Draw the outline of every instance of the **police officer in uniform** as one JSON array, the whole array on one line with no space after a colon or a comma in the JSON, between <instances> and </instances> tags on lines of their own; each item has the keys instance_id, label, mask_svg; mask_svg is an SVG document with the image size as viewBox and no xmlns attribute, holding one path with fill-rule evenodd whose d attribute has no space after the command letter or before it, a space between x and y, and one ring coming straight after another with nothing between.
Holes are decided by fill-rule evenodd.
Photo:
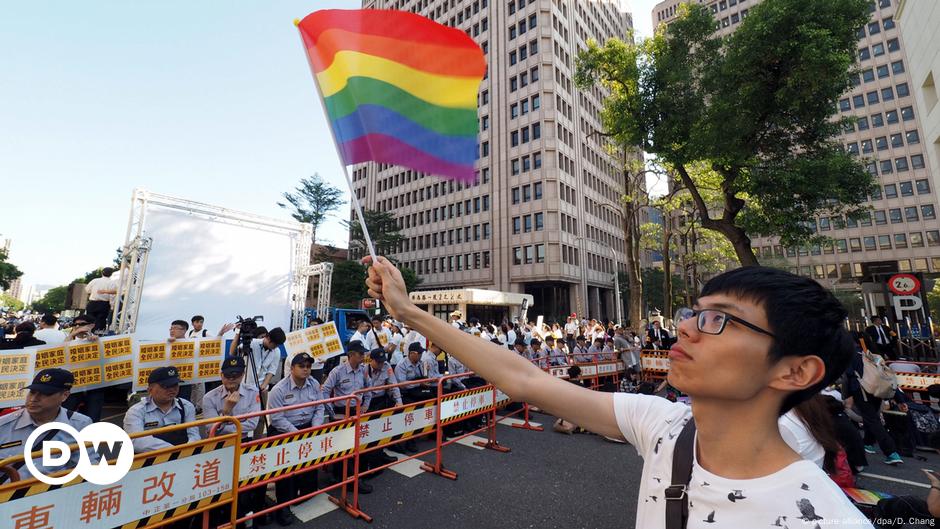
<instances>
[{"instance_id":1,"label":"police officer in uniform","mask_svg":"<svg viewBox=\"0 0 940 529\"><path fill-rule=\"evenodd\" d=\"M224 361L221 371L221 385L205 394L202 405L204 419L223 416L236 416L261 411L260 395L257 389L242 382L246 367L244 357L229 357ZM254 431L259 421L259 416L241 420L242 426L242 441L246 442L251 440ZM220 435L234 432L235 428L231 422L221 422L215 433Z\"/></svg>"},{"instance_id":2,"label":"police officer in uniform","mask_svg":"<svg viewBox=\"0 0 940 529\"><path fill-rule=\"evenodd\" d=\"M148 396L130 408L125 415L123 427L128 434L158 429L167 426L189 423L196 420L195 406L189 401L179 397L181 379L177 370L174 366L155 368L148 377ZM136 453L148 452L168 447L181 445L201 439L198 427L194 426L153 435L133 439L133 445Z\"/></svg>"},{"instance_id":3,"label":"police officer in uniform","mask_svg":"<svg viewBox=\"0 0 940 529\"><path fill-rule=\"evenodd\" d=\"M322 387L323 399L335 397L349 396L362 389L369 387L371 380L367 373L367 369L363 361L366 350L361 341L351 341L346 348L347 360L331 370ZM381 459L377 459L377 452L371 452L360 457L360 466L365 470L381 464ZM346 412L347 401L335 401L332 405L335 416L344 416ZM364 411L369 408L372 396L370 391L361 395L359 405ZM339 482L341 469L341 463L331 464L331 472L334 478ZM359 493L368 494L372 492L371 484L359 483ZM350 413L354 412L356 402L348 401Z\"/></svg>"},{"instance_id":4,"label":"police officer in uniform","mask_svg":"<svg viewBox=\"0 0 940 529\"><path fill-rule=\"evenodd\" d=\"M426 351L419 341L409 344L407 358L400 362L395 369L395 378L400 382L426 379L431 375L428 371L432 364L422 361L422 356ZM422 382L403 386L402 396L404 403L410 403L422 401L436 397L436 393L430 382ZM403 451L410 453L418 452L416 441L410 437L403 445Z\"/></svg>"},{"instance_id":5,"label":"police officer in uniform","mask_svg":"<svg viewBox=\"0 0 940 529\"><path fill-rule=\"evenodd\" d=\"M69 395L74 382L73 374L65 369L53 368L42 370L35 376L32 383L24 388L29 391L25 400L24 408L0 417L0 460L24 454L24 444L31 433L44 424L51 422L58 422L70 425L79 431L93 422L90 418L82 414L65 409L62 405ZM44 441L56 440L70 444L78 441L62 430L49 430L45 435L35 441L31 451L40 450ZM74 468L79 462L79 453L73 450L71 459L66 465L55 467L43 467L39 460L34 460L38 469L47 475L67 468ZM24 463L20 461L11 466L18 471L21 481L32 477ZM8 475L0 473L0 484L7 482ZM89 451L93 463L97 460L97 453Z\"/></svg>"},{"instance_id":6,"label":"police officer in uniform","mask_svg":"<svg viewBox=\"0 0 940 529\"><path fill-rule=\"evenodd\" d=\"M315 359L306 353L299 353L292 358L290 375L282 379L271 389L269 397L269 409L273 409L322 400L322 393L320 385L316 379L311 376L311 369ZM324 424L324 407L322 403L315 406L308 406L271 414L268 432L272 436L293 432ZM297 497L298 493L305 494L317 489L317 470L312 470L300 476L281 479L275 483L276 498L279 503L284 503ZM276 512L276 521L283 526L290 525L295 519L289 507L283 507Z\"/></svg>"},{"instance_id":7,"label":"police officer in uniform","mask_svg":"<svg viewBox=\"0 0 940 529\"><path fill-rule=\"evenodd\" d=\"M251 386L241 383L245 373L245 361L243 357L229 357L223 362L221 370L221 384L204 395L202 404L203 418L210 418L228 416L236 416L261 411L260 396L258 390ZM239 516L243 516L249 512L258 512L264 509L264 488L258 488L239 494L238 511ZM255 429L259 421L259 416L241 420L242 428L242 442L251 441ZM234 423L221 421L215 432L218 435L233 433L235 429ZM221 508L215 514L217 521L223 521L229 512L228 508ZM259 523L267 520L259 519Z\"/></svg>"},{"instance_id":8,"label":"police officer in uniform","mask_svg":"<svg viewBox=\"0 0 940 529\"><path fill-rule=\"evenodd\" d=\"M392 366L387 363L386 352L382 349L374 349L369 354L369 363L367 367L367 374L370 380L369 387L375 388L398 383ZM371 401L369 411L375 411L403 405L401 390L397 387L370 391Z\"/></svg>"}]
</instances>

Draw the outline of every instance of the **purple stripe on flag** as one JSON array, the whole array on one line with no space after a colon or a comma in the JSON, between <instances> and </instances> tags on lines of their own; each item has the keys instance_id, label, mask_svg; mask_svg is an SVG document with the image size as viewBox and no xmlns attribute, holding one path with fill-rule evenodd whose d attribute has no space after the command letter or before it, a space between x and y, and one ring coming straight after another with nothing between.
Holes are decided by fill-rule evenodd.
<instances>
[{"instance_id":1,"label":"purple stripe on flag","mask_svg":"<svg viewBox=\"0 0 940 529\"><path fill-rule=\"evenodd\" d=\"M473 165L454 164L433 156L423 151L417 149L393 137L380 134L368 134L343 143L339 146L346 164L352 164L370 161L405 166L421 172L470 183L474 183L476 179Z\"/></svg>"}]
</instances>

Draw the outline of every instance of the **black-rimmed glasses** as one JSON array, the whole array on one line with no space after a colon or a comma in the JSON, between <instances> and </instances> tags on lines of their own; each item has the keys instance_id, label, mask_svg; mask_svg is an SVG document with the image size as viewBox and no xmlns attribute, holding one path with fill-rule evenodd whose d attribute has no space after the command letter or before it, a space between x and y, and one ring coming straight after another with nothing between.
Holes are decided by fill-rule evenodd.
<instances>
[{"instance_id":1,"label":"black-rimmed glasses","mask_svg":"<svg viewBox=\"0 0 940 529\"><path fill-rule=\"evenodd\" d=\"M776 338L774 334L760 327L738 317L717 309L702 309L698 310L687 308L681 308L676 313L675 318L676 324L693 317L697 318L697 328L699 332L712 335L719 335L724 331L728 321L732 321L742 325L754 331L771 337Z\"/></svg>"}]
</instances>

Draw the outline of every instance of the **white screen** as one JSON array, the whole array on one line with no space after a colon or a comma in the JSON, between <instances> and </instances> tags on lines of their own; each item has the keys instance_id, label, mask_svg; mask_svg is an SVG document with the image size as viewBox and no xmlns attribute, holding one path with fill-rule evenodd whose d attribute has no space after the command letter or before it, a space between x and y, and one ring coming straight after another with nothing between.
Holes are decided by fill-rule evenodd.
<instances>
[{"instance_id":1,"label":"white screen","mask_svg":"<svg viewBox=\"0 0 940 529\"><path fill-rule=\"evenodd\" d=\"M236 316L264 315L263 325L269 329L279 327L290 332L290 284L292 276L293 236L287 233L270 231L249 223L215 220L176 209L150 205L146 213L145 235L153 239L145 276L136 329L138 339L162 340L168 338L171 321L179 319L189 322L193 315L204 315L206 328L212 337L225 322L234 322Z\"/></svg>"}]
</instances>

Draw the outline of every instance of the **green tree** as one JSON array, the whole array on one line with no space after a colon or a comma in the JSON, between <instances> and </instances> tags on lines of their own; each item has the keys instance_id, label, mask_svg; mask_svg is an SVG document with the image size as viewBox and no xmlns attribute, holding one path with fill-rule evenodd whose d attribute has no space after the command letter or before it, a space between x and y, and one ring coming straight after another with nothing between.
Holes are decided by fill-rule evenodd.
<instances>
[{"instance_id":1,"label":"green tree","mask_svg":"<svg viewBox=\"0 0 940 529\"><path fill-rule=\"evenodd\" d=\"M391 212L366 209L363 212L367 229L378 254L383 255L395 253L400 242L404 239L395 216ZM354 216L353 220L347 220L343 223L349 231L349 246L350 258L358 259L368 254L368 248L358 219Z\"/></svg>"},{"instance_id":2,"label":"green tree","mask_svg":"<svg viewBox=\"0 0 940 529\"><path fill-rule=\"evenodd\" d=\"M816 236L806 221L821 213L860 215L874 180L859 160L844 152L835 139L844 123L831 117L837 101L848 88L857 45L856 30L868 21L868 0L828 0L820 3L801 0L774 0L755 5L734 33L724 38L714 35L715 20L706 5L683 3L677 19L637 46L613 39L601 46L592 42L577 60L576 84L585 88L599 84L610 90L602 114L605 132L625 144L636 144L674 170L693 200L702 227L719 232L730 241L742 266L757 264L748 235L778 235L783 246L797 246ZM719 175L720 209L711 208L689 170L699 162Z\"/></svg>"},{"instance_id":3,"label":"green tree","mask_svg":"<svg viewBox=\"0 0 940 529\"><path fill-rule=\"evenodd\" d=\"M407 291L410 292L416 289L423 281L417 274L414 270L408 267L399 266L400 271L401 271L406 288Z\"/></svg>"},{"instance_id":4,"label":"green tree","mask_svg":"<svg viewBox=\"0 0 940 529\"><path fill-rule=\"evenodd\" d=\"M648 312L654 309L659 309L667 319L672 317L676 309L683 305L686 292L683 287L682 278L676 274L670 284L672 288L670 307L666 306L663 294L664 276L663 270L658 268L646 268L642 270L643 278L643 300L642 310L644 319L648 316ZM636 326L639 322L630 321L631 325Z\"/></svg>"},{"instance_id":5,"label":"green tree","mask_svg":"<svg viewBox=\"0 0 940 529\"><path fill-rule=\"evenodd\" d=\"M68 288L67 286L59 286L51 289L40 299L32 303L31 308L35 311L42 313L49 313L64 311Z\"/></svg>"},{"instance_id":6,"label":"green tree","mask_svg":"<svg viewBox=\"0 0 940 529\"><path fill-rule=\"evenodd\" d=\"M26 306L23 302L18 299L14 297L4 293L0 293L0 308L8 310L17 311L21 310Z\"/></svg>"},{"instance_id":7,"label":"green tree","mask_svg":"<svg viewBox=\"0 0 940 529\"><path fill-rule=\"evenodd\" d=\"M365 283L367 272L366 267L356 261L337 262L334 266L331 290L333 306L341 308L359 308L361 300L368 297L367 289Z\"/></svg>"},{"instance_id":8,"label":"green tree","mask_svg":"<svg viewBox=\"0 0 940 529\"><path fill-rule=\"evenodd\" d=\"M312 242L316 244L316 236L319 227L330 213L337 210L345 202L339 189L326 182L319 175L315 174L311 177L302 179L299 185L293 193L284 191L283 196L286 201L276 203L282 208L291 210L291 216L299 222L312 224L313 230Z\"/></svg>"},{"instance_id":9,"label":"green tree","mask_svg":"<svg viewBox=\"0 0 940 529\"><path fill-rule=\"evenodd\" d=\"M22 276L22 272L14 265L6 260L8 256L6 250L0 248L0 290L4 290L9 289L13 281Z\"/></svg>"}]
</instances>

